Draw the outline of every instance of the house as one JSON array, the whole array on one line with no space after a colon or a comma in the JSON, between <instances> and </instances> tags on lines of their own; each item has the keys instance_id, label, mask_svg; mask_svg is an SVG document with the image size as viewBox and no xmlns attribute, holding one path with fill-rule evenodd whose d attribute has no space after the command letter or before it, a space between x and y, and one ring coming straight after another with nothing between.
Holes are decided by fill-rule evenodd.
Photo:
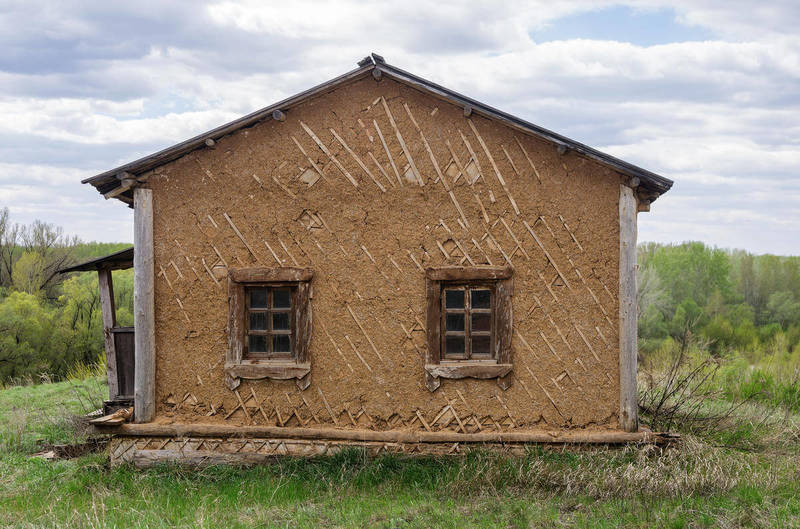
<instances>
[{"instance_id":1,"label":"house","mask_svg":"<svg viewBox=\"0 0 800 529\"><path fill-rule=\"evenodd\" d=\"M458 452L476 443L516 448L532 442L605 443L654 440L655 434L639 426L637 417L635 276L637 215L673 185L670 180L510 115L397 68L373 53L344 75L175 146L85 180L107 198L118 199L134 208L135 351L134 420L101 428L113 433L112 459L145 465L161 460L254 462L278 454L317 454L354 444L373 451Z\"/></svg>"}]
</instances>

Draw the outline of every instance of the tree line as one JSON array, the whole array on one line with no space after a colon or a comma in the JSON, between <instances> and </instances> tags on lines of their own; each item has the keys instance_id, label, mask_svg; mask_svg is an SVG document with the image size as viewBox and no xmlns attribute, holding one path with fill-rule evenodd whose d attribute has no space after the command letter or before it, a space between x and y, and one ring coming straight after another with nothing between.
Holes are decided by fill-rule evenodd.
<instances>
[{"instance_id":1,"label":"tree line","mask_svg":"<svg viewBox=\"0 0 800 529\"><path fill-rule=\"evenodd\" d=\"M683 351L695 342L721 358L738 351L753 359L768 348L792 352L800 349L800 256L754 255L742 250L725 250L711 247L698 242L669 245L646 243L638 247L638 299L640 350L643 355L661 346L665 340L673 342Z\"/></svg>"},{"instance_id":2,"label":"tree line","mask_svg":"<svg viewBox=\"0 0 800 529\"><path fill-rule=\"evenodd\" d=\"M64 234L62 228L39 221L26 225L12 222L8 208L0 209L0 383L35 378L42 374L55 378L64 377L70 368L79 363L90 364L98 361L103 353L103 331L97 277L95 272L60 274L59 270L89 259L112 253L130 246L124 243L83 242L76 237ZM121 325L132 325L133 274L131 270L113 272L114 292L118 319Z\"/></svg>"},{"instance_id":3,"label":"tree line","mask_svg":"<svg viewBox=\"0 0 800 529\"><path fill-rule=\"evenodd\" d=\"M685 350L691 345L698 345L719 357L742 353L754 360L767 349L789 352L800 350L800 256L755 255L741 250L722 250L695 241L681 244L644 243L638 247L638 297L640 353L645 356L667 345ZM26 225L11 222L8 208L0 210L0 382L35 377L44 373L56 378L62 377L77 363L90 364L103 357L102 316L100 306L97 276L94 272L60 274L59 270L77 263L124 249L130 244L86 242L65 234L62 228L39 221ZM113 272L117 317L119 325L132 325L133 270Z\"/></svg>"}]
</instances>

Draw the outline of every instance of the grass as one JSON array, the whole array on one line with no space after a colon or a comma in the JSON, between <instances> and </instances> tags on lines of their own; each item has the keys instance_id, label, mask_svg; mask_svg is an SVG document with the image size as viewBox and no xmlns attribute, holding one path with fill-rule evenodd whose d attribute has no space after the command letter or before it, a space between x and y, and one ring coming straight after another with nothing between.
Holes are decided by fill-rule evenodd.
<instances>
[{"instance_id":1,"label":"grass","mask_svg":"<svg viewBox=\"0 0 800 529\"><path fill-rule=\"evenodd\" d=\"M209 468L199 471L167 466L140 472L127 467L110 469L104 453L50 463L31 456L39 441L66 441L81 437L69 415L84 412L102 398L105 388L92 376L85 380L11 388L0 391L0 527L374 527L378 528L447 527L656 527L679 528L712 527L800 527L800 417L791 406L777 407L763 400L750 400L708 430L693 425L679 448L663 451L653 447L569 450L534 447L523 458L477 451L463 457L412 458L388 455L371 459L358 449L316 459L281 459L259 468ZM723 398L704 404L711 411L731 404Z\"/></svg>"}]
</instances>

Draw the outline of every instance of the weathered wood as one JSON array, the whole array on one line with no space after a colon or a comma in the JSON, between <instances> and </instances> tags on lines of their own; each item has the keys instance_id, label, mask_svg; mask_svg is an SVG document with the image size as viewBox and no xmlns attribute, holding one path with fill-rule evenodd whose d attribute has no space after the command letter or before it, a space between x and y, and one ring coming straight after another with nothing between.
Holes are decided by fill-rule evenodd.
<instances>
[{"instance_id":1,"label":"weathered wood","mask_svg":"<svg viewBox=\"0 0 800 529\"><path fill-rule=\"evenodd\" d=\"M620 185L619 212L620 238L619 269L619 336L620 426L624 431L633 432L638 431L637 358L637 312L636 273L637 257L636 253L637 237L637 204L633 189L625 185Z\"/></svg>"},{"instance_id":2,"label":"weathered wood","mask_svg":"<svg viewBox=\"0 0 800 529\"><path fill-rule=\"evenodd\" d=\"M215 140L211 138L207 138L204 142L205 146L211 149L215 149L216 147L216 142Z\"/></svg>"},{"instance_id":3,"label":"weathered wood","mask_svg":"<svg viewBox=\"0 0 800 529\"><path fill-rule=\"evenodd\" d=\"M244 344L245 339L244 332L245 293L242 285L234 281L233 277L229 274L228 289L229 294L228 301L229 307L228 330L228 337L229 347L226 353L226 365L237 365L241 363L243 358ZM240 377L233 377L226 369L225 378L225 382L227 387L232 390L236 389L241 383Z\"/></svg>"},{"instance_id":4,"label":"weathered wood","mask_svg":"<svg viewBox=\"0 0 800 529\"><path fill-rule=\"evenodd\" d=\"M512 298L513 294L513 278L508 278L497 282L495 290L495 299L496 307L493 315L495 322L494 357L498 365L512 365L513 308ZM513 380L509 372L497 375L497 382L500 388L506 391L511 385Z\"/></svg>"},{"instance_id":5,"label":"weathered wood","mask_svg":"<svg viewBox=\"0 0 800 529\"><path fill-rule=\"evenodd\" d=\"M229 276L235 282L249 283L266 282L285 282L310 281L313 276L313 270L308 268L284 267L275 268L259 267L251 268L233 268L229 269Z\"/></svg>"},{"instance_id":6,"label":"weathered wood","mask_svg":"<svg viewBox=\"0 0 800 529\"><path fill-rule=\"evenodd\" d=\"M135 338L135 380L134 398L135 420L141 423L152 421L155 417L156 406L155 399L155 357L154 294L153 213L153 195L152 190L137 186L134 190L134 267L134 316Z\"/></svg>"},{"instance_id":7,"label":"weathered wood","mask_svg":"<svg viewBox=\"0 0 800 529\"><path fill-rule=\"evenodd\" d=\"M309 373L311 368L310 363L300 363L270 360L258 361L251 361L244 360L240 364L226 364L225 369L226 373L235 378L241 378L251 380L255 380L267 378L282 380L287 380L305 377Z\"/></svg>"},{"instance_id":8,"label":"weathered wood","mask_svg":"<svg viewBox=\"0 0 800 529\"><path fill-rule=\"evenodd\" d=\"M426 296L427 304L426 317L427 341L426 364L432 365L440 363L441 355L441 287L439 282L428 278L426 281ZM426 372L426 386L429 391L434 391L439 387L440 383L439 379Z\"/></svg>"},{"instance_id":9,"label":"weathered wood","mask_svg":"<svg viewBox=\"0 0 800 529\"><path fill-rule=\"evenodd\" d=\"M502 443L507 442L573 444L611 444L655 442L661 437L675 437L644 430L633 432L624 432L616 430L578 431L528 431L463 433L446 431L375 430L265 426L260 425L244 426L221 424L135 424L128 423L117 426L97 427L100 432L124 436L191 438L264 438L287 439L337 440L418 443Z\"/></svg>"},{"instance_id":10,"label":"weathered wood","mask_svg":"<svg viewBox=\"0 0 800 529\"><path fill-rule=\"evenodd\" d=\"M506 376L513 369L513 365L504 363L502 364L489 361L444 361L439 364L426 364L425 369L427 373L436 378L443 378L454 379L469 378L488 379Z\"/></svg>"},{"instance_id":11,"label":"weathered wood","mask_svg":"<svg viewBox=\"0 0 800 529\"><path fill-rule=\"evenodd\" d=\"M438 281L462 281L507 279L511 277L514 269L510 266L499 267L495 266L455 267L439 267L426 269L426 278Z\"/></svg>"},{"instance_id":12,"label":"weathered wood","mask_svg":"<svg viewBox=\"0 0 800 529\"><path fill-rule=\"evenodd\" d=\"M282 111L278 109L274 109L272 113L272 119L279 122L284 122L286 119L286 114Z\"/></svg>"},{"instance_id":13,"label":"weathered wood","mask_svg":"<svg viewBox=\"0 0 800 529\"><path fill-rule=\"evenodd\" d=\"M114 304L114 300L112 276L111 270L107 269L98 269L99 291L103 324L104 341L107 367L107 377L109 389L109 400L115 399L119 394L116 360L115 340L111 331L116 325L116 313Z\"/></svg>"}]
</instances>

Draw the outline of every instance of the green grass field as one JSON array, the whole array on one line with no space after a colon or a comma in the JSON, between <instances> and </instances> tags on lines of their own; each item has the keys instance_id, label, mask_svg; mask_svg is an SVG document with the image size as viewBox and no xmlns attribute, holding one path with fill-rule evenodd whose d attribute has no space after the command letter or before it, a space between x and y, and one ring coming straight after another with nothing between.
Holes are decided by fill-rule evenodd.
<instances>
[{"instance_id":1,"label":"green grass field","mask_svg":"<svg viewBox=\"0 0 800 529\"><path fill-rule=\"evenodd\" d=\"M105 454L50 462L31 456L43 442L71 442L81 439L81 425L73 418L99 402L106 388L96 379L0 389L0 527L223 527L228 528L249 527L649 527L800 527L800 415L759 400L749 403L710 431L694 426L678 447L664 451L651 447L570 450L534 448L523 458L477 451L464 457L414 458L391 456L368 458L356 450L313 460L283 459L267 466L249 469L209 468L200 471L169 467L140 472L126 467L110 469Z\"/></svg>"}]
</instances>

